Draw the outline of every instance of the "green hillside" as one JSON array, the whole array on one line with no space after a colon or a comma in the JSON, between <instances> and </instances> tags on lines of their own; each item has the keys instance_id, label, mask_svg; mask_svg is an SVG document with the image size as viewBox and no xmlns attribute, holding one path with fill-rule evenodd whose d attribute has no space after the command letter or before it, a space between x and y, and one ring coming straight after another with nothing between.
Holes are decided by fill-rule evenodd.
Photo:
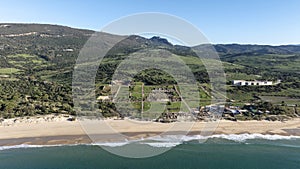
<instances>
[{"instance_id":1,"label":"green hillside","mask_svg":"<svg viewBox=\"0 0 300 169\"><path fill-rule=\"evenodd\" d=\"M72 96L72 74L77 56L85 43L95 31L76 29L56 25L34 24L5 24L0 27L0 117L6 118L39 114L60 113L69 113L74 114ZM285 46L247 45L229 44L231 45L214 45L222 61L226 75L227 90L226 105L245 107L250 104L262 110L266 108L264 103L271 103L267 109L272 110L271 115L250 113L235 117L237 119L264 119L275 115L281 118L298 116L298 103L300 99L300 77L298 72L300 63L300 46L292 45ZM155 37L148 39L137 36L129 36L109 51L99 67L96 78L96 96L106 96L110 94L110 84L115 70L127 57L143 50L166 50L182 60L192 71L197 81L200 103L193 108L210 104L212 93L208 75L202 62L191 48L172 44L165 39ZM149 69L135 75L130 91L132 96L130 100L138 112L142 111L142 100L146 99L153 90L164 88L169 100L163 114L157 116L164 117L169 113L177 113L182 102L176 89L177 84L173 77L165 72L155 69ZM271 86L231 86L232 80L268 80L273 81L282 80L279 84ZM117 111L113 103L99 100L98 107L104 116L125 116ZM150 102L144 101L143 111L147 111L150 107ZM145 94L141 96L139 84L144 84ZM112 39L119 36L107 34ZM132 61L131 66L136 65Z\"/></svg>"}]
</instances>

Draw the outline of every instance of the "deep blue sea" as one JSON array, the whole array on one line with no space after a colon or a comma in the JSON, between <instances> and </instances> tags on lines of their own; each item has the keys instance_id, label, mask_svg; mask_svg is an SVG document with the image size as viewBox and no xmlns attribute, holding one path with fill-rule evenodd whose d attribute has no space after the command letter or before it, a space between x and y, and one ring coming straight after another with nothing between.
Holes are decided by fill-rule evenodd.
<instances>
[{"instance_id":1,"label":"deep blue sea","mask_svg":"<svg viewBox=\"0 0 300 169\"><path fill-rule=\"evenodd\" d=\"M47 147L29 147L25 148L21 146L15 147L4 147L0 148L0 169L203 169L292 169L300 169L300 138L281 138L274 137L269 139L267 138L253 137L249 139L244 136L237 136L233 139L227 136L210 138L204 143L200 143L196 140L187 141L175 146L170 150L157 156L146 158L137 159L121 157L110 153L96 145L75 145ZM248 135L247 137L252 137Z\"/></svg>"}]
</instances>

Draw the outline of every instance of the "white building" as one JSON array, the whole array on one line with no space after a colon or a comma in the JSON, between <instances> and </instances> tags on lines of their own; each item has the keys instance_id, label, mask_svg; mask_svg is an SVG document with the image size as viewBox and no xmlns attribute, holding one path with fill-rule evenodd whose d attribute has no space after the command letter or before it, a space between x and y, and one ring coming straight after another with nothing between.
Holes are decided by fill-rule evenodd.
<instances>
[{"instance_id":1,"label":"white building","mask_svg":"<svg viewBox=\"0 0 300 169\"><path fill-rule=\"evenodd\" d=\"M110 100L110 97L108 96L100 96L96 99L99 100L106 101Z\"/></svg>"},{"instance_id":2,"label":"white building","mask_svg":"<svg viewBox=\"0 0 300 169\"><path fill-rule=\"evenodd\" d=\"M273 82L271 81L253 81L237 80L233 80L233 85L238 86L260 86L273 85Z\"/></svg>"},{"instance_id":3,"label":"white building","mask_svg":"<svg viewBox=\"0 0 300 169\"><path fill-rule=\"evenodd\" d=\"M66 49L63 49L64 52L73 52L74 50L70 48Z\"/></svg>"}]
</instances>

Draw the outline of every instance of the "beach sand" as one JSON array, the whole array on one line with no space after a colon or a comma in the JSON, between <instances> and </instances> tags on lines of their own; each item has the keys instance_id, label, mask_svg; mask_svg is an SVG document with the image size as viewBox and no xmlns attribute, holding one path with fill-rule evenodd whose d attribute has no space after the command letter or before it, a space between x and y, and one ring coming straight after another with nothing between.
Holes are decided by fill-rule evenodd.
<instances>
[{"instance_id":1,"label":"beach sand","mask_svg":"<svg viewBox=\"0 0 300 169\"><path fill-rule=\"evenodd\" d=\"M221 120L217 122L197 122L193 123L189 122L181 123L171 123L141 122L132 120L115 120L111 119L103 120L101 124L107 126L99 130L99 126L93 126L89 128L91 126L86 126L89 122L68 121L69 117L61 115L59 116L49 115L47 116L12 119L2 121L0 125L0 146L7 145L29 144L40 145L65 144L72 144L91 143L91 140L87 133L91 135L96 135L104 141L111 141L110 136L120 133L129 139L147 138L148 137L155 136L162 133L171 135L176 134L202 135L203 134L240 134L244 133L253 134L274 134L287 136L291 135L300 136L300 118L296 118L291 120L282 122L278 121L242 121L232 122L234 121ZM202 132L204 131L208 131L208 133Z\"/></svg>"}]
</instances>

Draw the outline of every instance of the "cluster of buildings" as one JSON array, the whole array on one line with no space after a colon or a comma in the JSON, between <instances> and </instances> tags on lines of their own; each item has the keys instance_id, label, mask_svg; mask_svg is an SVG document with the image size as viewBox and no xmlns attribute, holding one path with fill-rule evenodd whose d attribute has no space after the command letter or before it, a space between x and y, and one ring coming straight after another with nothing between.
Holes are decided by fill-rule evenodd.
<instances>
[{"instance_id":1,"label":"cluster of buildings","mask_svg":"<svg viewBox=\"0 0 300 169\"><path fill-rule=\"evenodd\" d=\"M209 106L204 106L196 108L192 108L190 113L184 112L171 110L172 108L166 112L162 114L160 118L155 120L161 122L165 122L184 121L193 119L200 120L204 120L214 118L218 119L221 117L227 118L233 117L237 115L245 115L250 116L248 115L262 114L266 113L266 114L270 113L268 110L262 111L258 109L252 105L244 105L243 109L237 106L212 105L207 105ZM270 81L264 81L254 80L250 81L244 80L233 80L232 85L237 86L266 86L275 85L281 83L280 79L276 82ZM159 96L160 92L166 93L169 91L160 91L162 89L154 90L155 95L149 95L149 101L157 101L172 102L167 95L160 95ZM100 96L96 99L106 101L110 100L110 96ZM116 81L113 83L121 83Z\"/></svg>"},{"instance_id":2,"label":"cluster of buildings","mask_svg":"<svg viewBox=\"0 0 300 169\"><path fill-rule=\"evenodd\" d=\"M268 110L263 110L254 105L250 104L245 104L242 109L238 106L232 106L216 105L212 105L201 107L197 112L195 111L196 116L198 115L199 117L214 114L215 116L218 115L222 116L224 118L229 117L229 120L231 117L235 117L237 115L242 115L251 116L264 114L268 114L271 112Z\"/></svg>"},{"instance_id":3,"label":"cluster of buildings","mask_svg":"<svg viewBox=\"0 0 300 169\"><path fill-rule=\"evenodd\" d=\"M282 82L280 81L282 80L277 80L277 82L269 81L264 81L254 80L250 81L244 80L233 80L233 81L232 85L237 86L265 86L272 85L276 85Z\"/></svg>"},{"instance_id":4,"label":"cluster of buildings","mask_svg":"<svg viewBox=\"0 0 300 169\"><path fill-rule=\"evenodd\" d=\"M233 80L233 85L238 86L260 86L273 85L273 82L271 81L254 81L238 80Z\"/></svg>"}]
</instances>

